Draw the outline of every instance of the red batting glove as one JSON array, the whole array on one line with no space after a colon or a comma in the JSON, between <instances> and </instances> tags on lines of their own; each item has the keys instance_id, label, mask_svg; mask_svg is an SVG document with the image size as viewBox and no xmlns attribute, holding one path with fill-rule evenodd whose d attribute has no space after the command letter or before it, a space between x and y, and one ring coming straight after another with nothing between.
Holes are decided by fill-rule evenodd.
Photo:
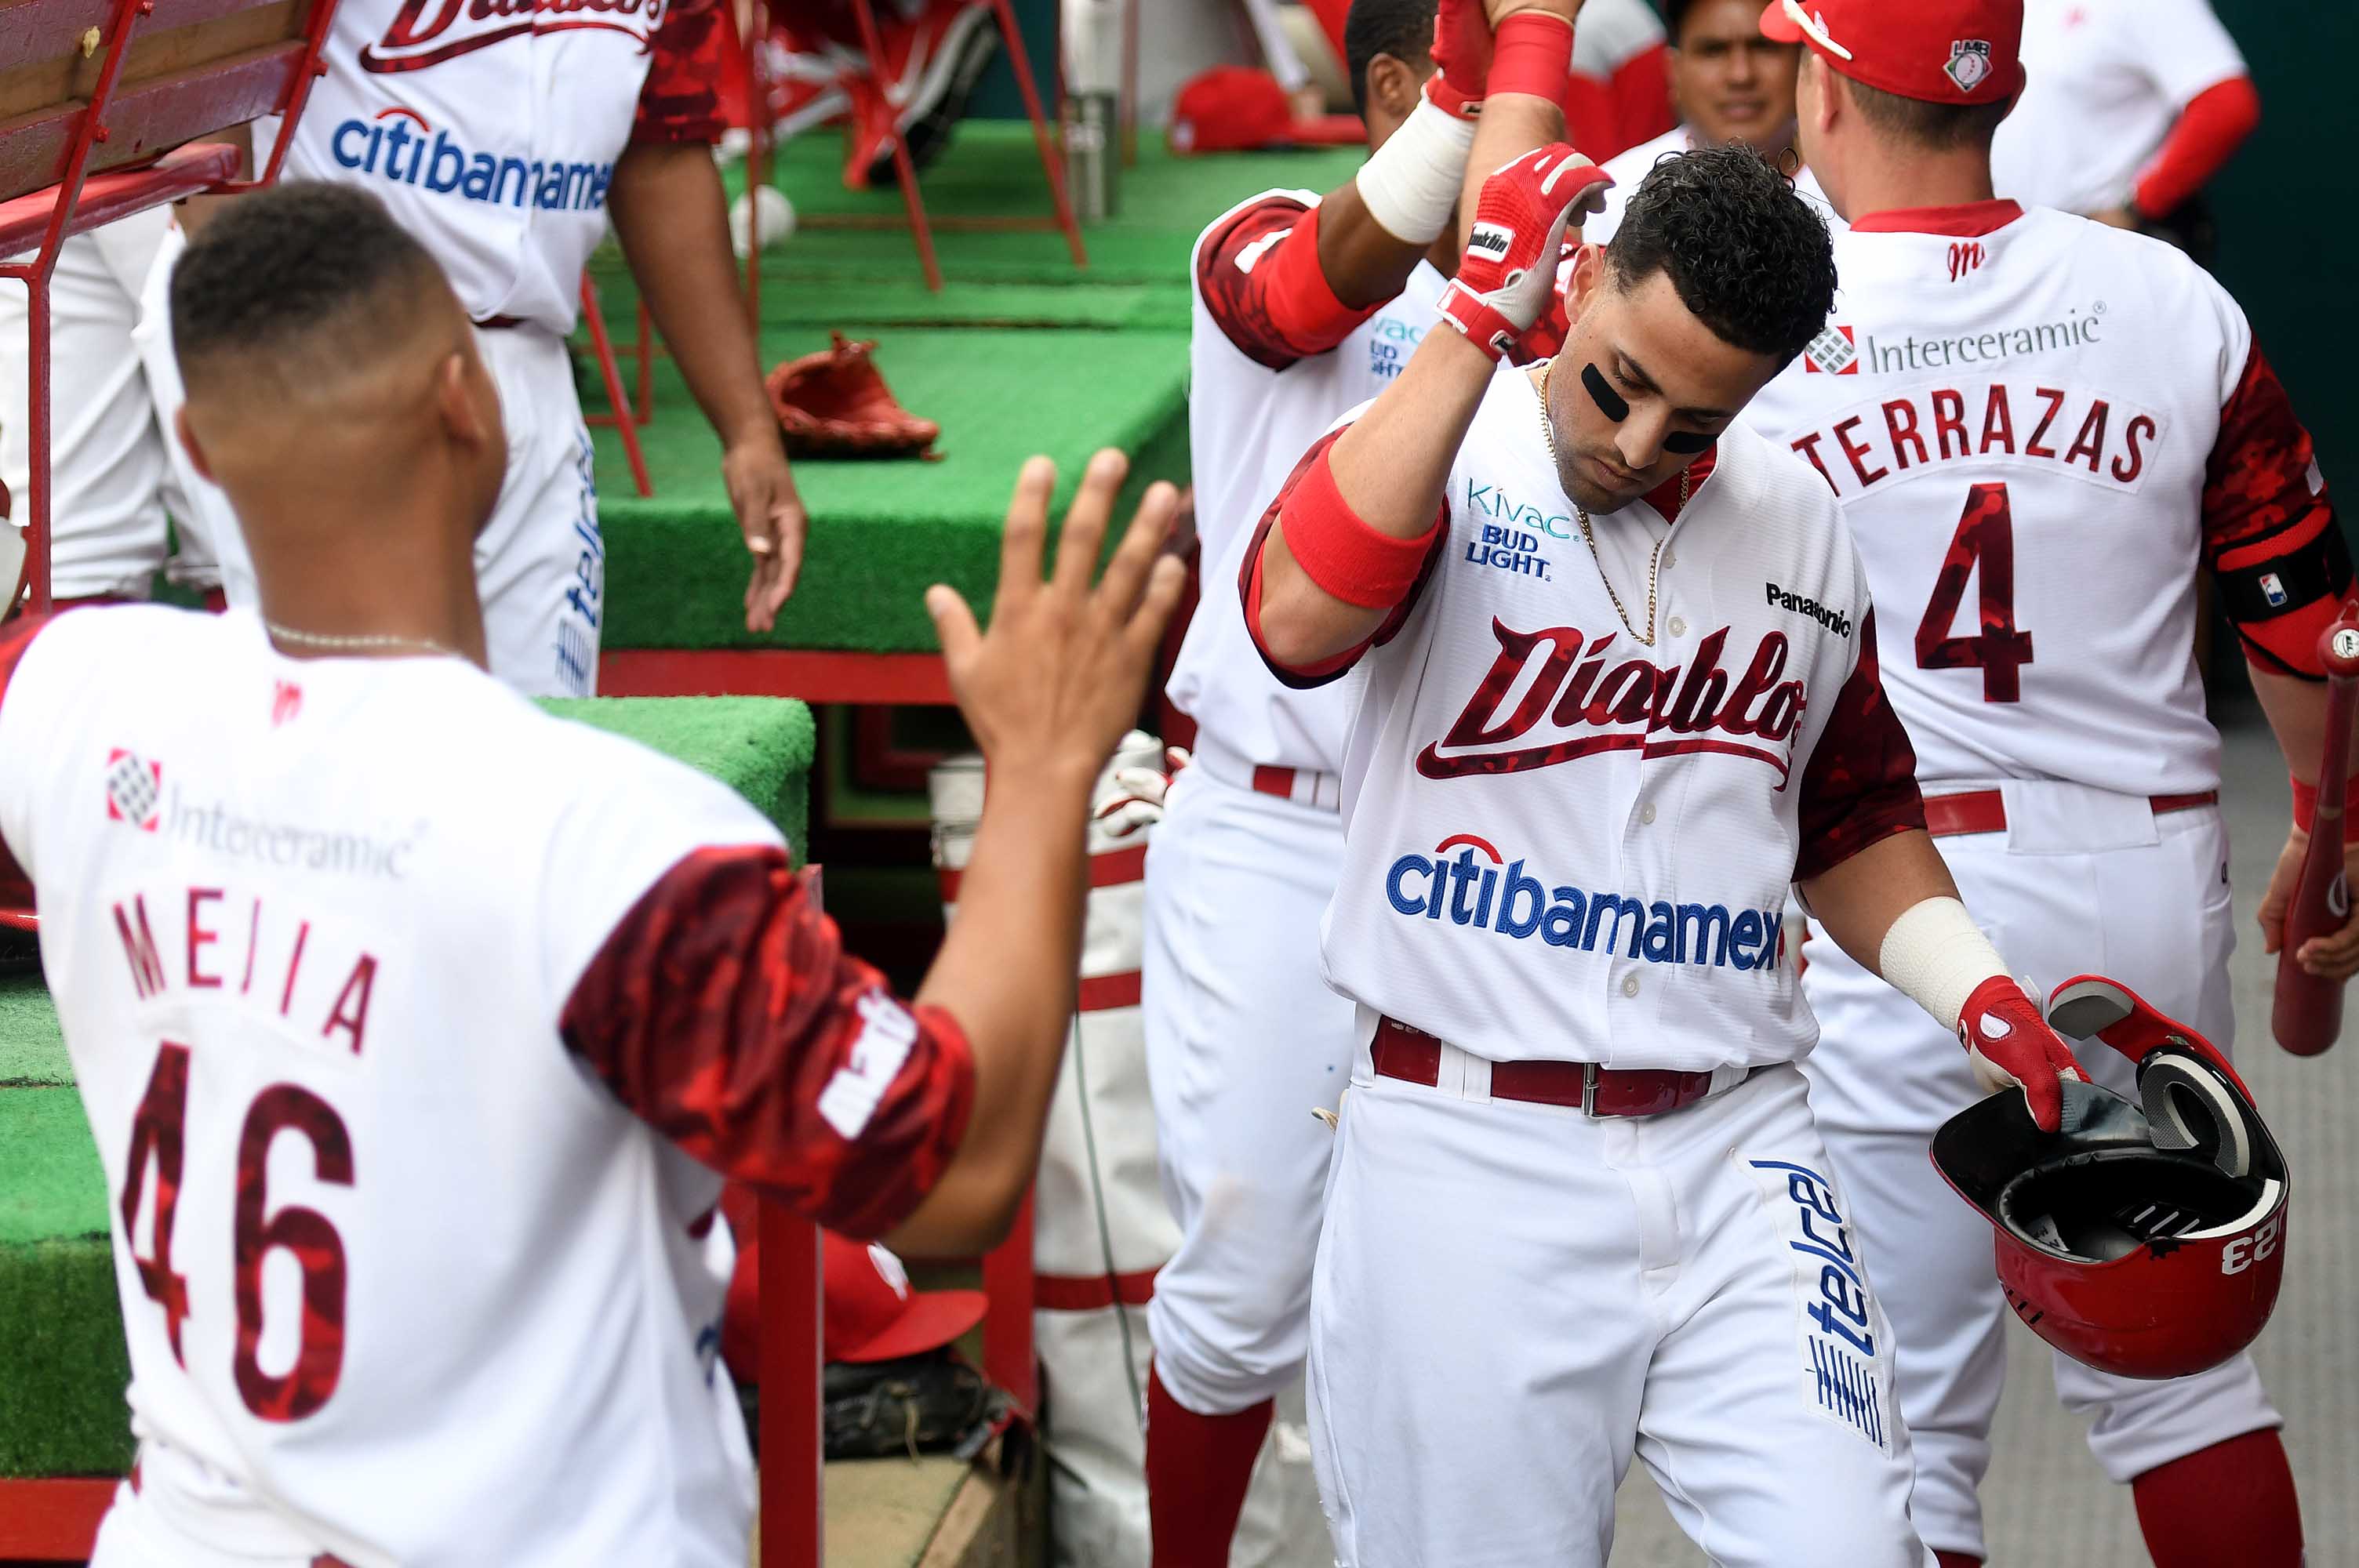
<instances>
[{"instance_id":1,"label":"red batting glove","mask_svg":"<svg viewBox=\"0 0 2359 1568\"><path fill-rule=\"evenodd\" d=\"M1437 9L1431 56L1438 69L1424 85L1425 97L1457 118L1473 119L1479 116L1494 46L1493 33L1482 0L1440 0Z\"/></svg>"},{"instance_id":2,"label":"red batting glove","mask_svg":"<svg viewBox=\"0 0 2359 1568\"><path fill-rule=\"evenodd\" d=\"M2060 1079L2088 1080L2069 1044L2044 1021L2038 1007L2014 979L1995 975L1974 989L1960 1015L1958 1032L1980 1086L1993 1093L2013 1086L2022 1088L2036 1125L2045 1131L2059 1130L2061 1100Z\"/></svg>"},{"instance_id":3,"label":"red batting glove","mask_svg":"<svg viewBox=\"0 0 2359 1568\"><path fill-rule=\"evenodd\" d=\"M1481 190L1465 255L1440 306L1441 317L1495 362L1545 314L1553 297L1564 232L1576 214L1599 211L1613 179L1569 146L1560 142L1522 156L1487 178Z\"/></svg>"}]
</instances>

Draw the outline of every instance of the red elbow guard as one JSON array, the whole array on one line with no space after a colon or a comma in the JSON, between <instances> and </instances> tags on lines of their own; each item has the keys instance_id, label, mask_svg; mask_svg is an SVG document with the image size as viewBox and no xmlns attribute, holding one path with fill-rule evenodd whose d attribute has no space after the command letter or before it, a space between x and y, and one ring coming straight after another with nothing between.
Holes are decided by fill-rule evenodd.
<instances>
[{"instance_id":1,"label":"red elbow guard","mask_svg":"<svg viewBox=\"0 0 2359 1568\"><path fill-rule=\"evenodd\" d=\"M1430 555L1441 516L1420 535L1403 539L1371 527L1353 512L1341 493L1332 470L1332 445L1302 475L1285 502L1278 519L1288 548L1298 565L1318 588L1343 602L1365 610L1388 610L1400 603L1415 585Z\"/></svg>"}]
</instances>

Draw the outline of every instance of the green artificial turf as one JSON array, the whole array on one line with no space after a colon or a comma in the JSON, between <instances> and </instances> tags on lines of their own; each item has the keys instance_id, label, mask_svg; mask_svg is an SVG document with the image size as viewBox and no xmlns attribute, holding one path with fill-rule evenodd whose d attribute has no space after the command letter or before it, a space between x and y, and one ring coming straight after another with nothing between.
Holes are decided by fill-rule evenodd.
<instances>
[{"instance_id":1,"label":"green artificial turf","mask_svg":"<svg viewBox=\"0 0 2359 1568\"><path fill-rule=\"evenodd\" d=\"M37 979L0 980L0 1477L122 1473L133 1457L124 1398L128 1371L112 1263L106 1181L77 1094L54 1005ZM808 776L816 749L813 717L803 704L775 698L721 698L550 700L549 712L625 736L679 759L738 791L800 846L808 822Z\"/></svg>"},{"instance_id":2,"label":"green artificial turf","mask_svg":"<svg viewBox=\"0 0 2359 1568\"><path fill-rule=\"evenodd\" d=\"M698 769L732 788L771 817L800 857L807 835L810 773L815 752L815 727L810 709L798 701L753 697L547 699L539 706L555 716L589 724L638 742Z\"/></svg>"},{"instance_id":3,"label":"green artificial turf","mask_svg":"<svg viewBox=\"0 0 2359 1568\"><path fill-rule=\"evenodd\" d=\"M798 485L813 522L801 578L774 634L759 638L744 631L742 600L749 562L719 474L719 449L668 362L657 369L658 417L640 429L656 495L644 501L634 493L614 429L596 429L608 589L605 648L766 646L921 652L936 646L920 596L929 583L946 580L983 609L996 579L1000 525L1023 457L1042 451L1058 460L1061 478L1052 508L1060 516L1090 453L1108 445L1134 454L1134 492L1150 477L1185 479L1185 337L1150 332L911 330L879 331L878 364L904 405L941 425L940 460L798 462ZM786 353L821 345L825 339L777 333L773 339Z\"/></svg>"}]
</instances>

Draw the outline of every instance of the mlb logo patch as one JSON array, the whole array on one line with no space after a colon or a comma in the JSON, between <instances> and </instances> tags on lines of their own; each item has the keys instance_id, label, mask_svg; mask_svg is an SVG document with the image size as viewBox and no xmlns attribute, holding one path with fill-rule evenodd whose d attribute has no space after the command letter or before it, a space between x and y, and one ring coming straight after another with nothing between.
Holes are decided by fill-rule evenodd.
<instances>
[{"instance_id":1,"label":"mlb logo patch","mask_svg":"<svg viewBox=\"0 0 2359 1568\"><path fill-rule=\"evenodd\" d=\"M1477 221L1473 226L1468 245L1469 252L1504 262L1508 254L1514 239L1514 231L1506 225Z\"/></svg>"},{"instance_id":2,"label":"mlb logo patch","mask_svg":"<svg viewBox=\"0 0 2359 1568\"><path fill-rule=\"evenodd\" d=\"M1806 346L1804 351L1805 373L1854 374L1858 373L1858 356L1853 327L1846 325L1831 325Z\"/></svg>"},{"instance_id":3,"label":"mlb logo patch","mask_svg":"<svg viewBox=\"0 0 2359 1568\"><path fill-rule=\"evenodd\" d=\"M160 798L160 764L147 762L127 750L117 748L110 751L104 779L108 820L126 822L150 834L157 830Z\"/></svg>"},{"instance_id":4,"label":"mlb logo patch","mask_svg":"<svg viewBox=\"0 0 2359 1568\"><path fill-rule=\"evenodd\" d=\"M2273 607L2283 607L2288 600L2288 595L2278 575L2273 572L2266 572L2259 577L2259 584L2269 605Z\"/></svg>"},{"instance_id":5,"label":"mlb logo patch","mask_svg":"<svg viewBox=\"0 0 2359 1568\"><path fill-rule=\"evenodd\" d=\"M1942 69L1962 93L1971 94L1992 71L1990 42L1979 39L1962 39L1952 41L1951 59Z\"/></svg>"}]
</instances>

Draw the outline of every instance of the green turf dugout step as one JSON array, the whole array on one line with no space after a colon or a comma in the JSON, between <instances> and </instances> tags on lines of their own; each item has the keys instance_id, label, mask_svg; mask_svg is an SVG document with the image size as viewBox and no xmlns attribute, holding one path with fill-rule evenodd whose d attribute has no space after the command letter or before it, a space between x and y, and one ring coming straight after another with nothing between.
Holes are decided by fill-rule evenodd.
<instances>
[{"instance_id":1,"label":"green turf dugout step","mask_svg":"<svg viewBox=\"0 0 2359 1568\"><path fill-rule=\"evenodd\" d=\"M940 460L805 460L795 465L799 488L813 521L799 584L771 635L745 633L742 603L750 562L721 480L718 445L669 362L657 368L657 417L639 429L656 495L637 498L614 428L595 429L601 516L607 553L604 648L782 647L881 652L929 652L937 645L921 599L929 584L948 581L984 611L996 579L1002 523L1016 476L1027 454L1048 453L1060 469L1053 513L1060 517L1093 450L1113 446L1133 455L1132 497L1151 479L1186 480L1186 338L1149 332L877 330L879 365L904 405L941 425ZM773 358L824 345L825 334L778 331L765 341Z\"/></svg>"},{"instance_id":2,"label":"green turf dugout step","mask_svg":"<svg viewBox=\"0 0 2359 1568\"><path fill-rule=\"evenodd\" d=\"M104 1174L76 1092L54 1004L35 978L0 979L0 1477L122 1473L132 1458L123 1392L129 1375L114 1281ZM816 729L808 708L779 698L723 698L554 700L542 705L553 713L625 736L697 768L735 790L777 824L793 844L804 841Z\"/></svg>"}]
</instances>

